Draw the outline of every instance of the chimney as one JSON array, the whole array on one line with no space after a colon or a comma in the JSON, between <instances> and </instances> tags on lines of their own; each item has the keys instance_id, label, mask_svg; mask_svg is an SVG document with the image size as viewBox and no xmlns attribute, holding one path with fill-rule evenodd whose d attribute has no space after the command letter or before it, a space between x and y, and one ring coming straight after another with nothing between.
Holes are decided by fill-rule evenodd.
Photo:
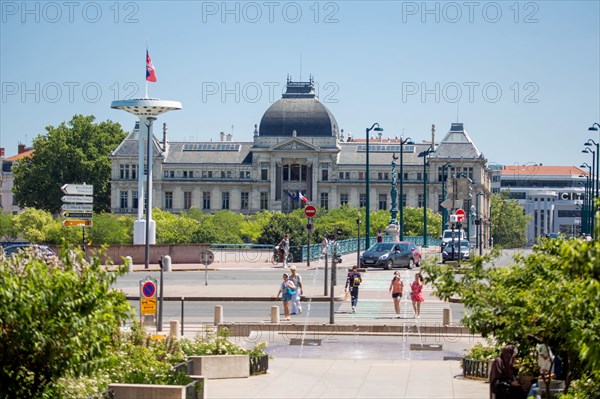
<instances>
[{"instance_id":1,"label":"chimney","mask_svg":"<svg viewBox=\"0 0 600 399\"><path fill-rule=\"evenodd\" d=\"M232 140L232 134L227 134L227 142L231 142Z\"/></svg>"},{"instance_id":2,"label":"chimney","mask_svg":"<svg viewBox=\"0 0 600 399\"><path fill-rule=\"evenodd\" d=\"M20 154L26 151L26 145L21 143L19 144L18 145L18 154Z\"/></svg>"},{"instance_id":3,"label":"chimney","mask_svg":"<svg viewBox=\"0 0 600 399\"><path fill-rule=\"evenodd\" d=\"M163 151L166 151L167 141L167 134L168 130L167 125L166 123L163 123Z\"/></svg>"},{"instance_id":4,"label":"chimney","mask_svg":"<svg viewBox=\"0 0 600 399\"><path fill-rule=\"evenodd\" d=\"M220 132L220 141L223 142L225 141L225 134L224 132Z\"/></svg>"},{"instance_id":5,"label":"chimney","mask_svg":"<svg viewBox=\"0 0 600 399\"><path fill-rule=\"evenodd\" d=\"M5 148L0 148L0 158L4 158L5 154Z\"/></svg>"},{"instance_id":6,"label":"chimney","mask_svg":"<svg viewBox=\"0 0 600 399\"><path fill-rule=\"evenodd\" d=\"M435 148L435 124L432 124L432 131L431 129L432 135L432 139L431 144L432 148Z\"/></svg>"},{"instance_id":7,"label":"chimney","mask_svg":"<svg viewBox=\"0 0 600 399\"><path fill-rule=\"evenodd\" d=\"M378 139L381 143L382 140L382 137L383 133L384 132L380 131L377 133Z\"/></svg>"}]
</instances>

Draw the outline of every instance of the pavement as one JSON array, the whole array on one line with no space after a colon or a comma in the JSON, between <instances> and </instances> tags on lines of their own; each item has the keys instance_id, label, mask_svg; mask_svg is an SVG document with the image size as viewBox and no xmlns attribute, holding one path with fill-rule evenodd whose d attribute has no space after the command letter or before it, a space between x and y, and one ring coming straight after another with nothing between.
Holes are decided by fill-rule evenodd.
<instances>
[{"instance_id":1,"label":"pavement","mask_svg":"<svg viewBox=\"0 0 600 399\"><path fill-rule=\"evenodd\" d=\"M410 301L405 298L402 302L401 319L396 317L387 289L392 272L368 271L364 272L357 312L352 314L349 302L344 301L343 284L338 284L333 291L336 302L335 325L329 325L329 317L316 317L310 314L311 303L331 300L323 294L323 263L314 260L308 268L306 264L294 263L304 280L304 313L293 317L291 322L271 323L268 310L273 305L282 306L275 297L278 286L278 276L284 269L264 261L253 262L218 262L207 266L195 264L173 264L170 270L191 272L189 282L165 286L165 298L221 302L227 311L227 301L267 301L264 317L234 323L246 326L246 336L230 337L237 343L249 348L262 339L268 341L267 353L271 356L268 374L237 379L207 380L207 398L462 398L489 398L489 385L485 382L463 378L459 360L467 349L482 338L469 334L448 332L442 325L443 309L456 305L441 302L431 294L430 286L424 289L425 300L419 320L415 318ZM210 271L234 271L255 269L257 282L248 285L239 280L212 281ZM345 276L346 270L356 263L356 254L344 255L338 270L338 281ZM144 278L144 273L153 274L161 270L158 265L133 265L132 272ZM119 287L132 299L139 297L139 286ZM414 275L405 269L400 269L405 283L405 290ZM440 256L433 247L424 256ZM201 285L203 275L208 278L209 284ZM170 331L166 323L162 331Z\"/></svg>"}]
</instances>

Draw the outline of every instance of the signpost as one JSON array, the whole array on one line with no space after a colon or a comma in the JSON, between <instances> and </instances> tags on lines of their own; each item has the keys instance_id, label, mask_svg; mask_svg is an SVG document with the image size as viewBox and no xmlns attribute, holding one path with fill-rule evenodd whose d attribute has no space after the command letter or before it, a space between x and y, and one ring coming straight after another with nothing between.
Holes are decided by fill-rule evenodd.
<instances>
[{"instance_id":1,"label":"signpost","mask_svg":"<svg viewBox=\"0 0 600 399\"><path fill-rule=\"evenodd\" d=\"M70 211L68 212L62 212L61 215L63 217L69 218L88 219L92 219L93 217L93 213L91 212L74 212Z\"/></svg>"},{"instance_id":2,"label":"signpost","mask_svg":"<svg viewBox=\"0 0 600 399\"><path fill-rule=\"evenodd\" d=\"M316 214L317 211L315 206L311 205L309 205L304 208L304 210L305 216L309 218L313 218Z\"/></svg>"},{"instance_id":3,"label":"signpost","mask_svg":"<svg viewBox=\"0 0 600 399\"><path fill-rule=\"evenodd\" d=\"M61 199L63 203L61 215L67 219L63 221L63 226L68 227L82 227L82 249L85 253L86 238L85 237L85 227L91 227L93 224L93 185L81 184L65 184L60 188L65 195Z\"/></svg>"},{"instance_id":4,"label":"signpost","mask_svg":"<svg viewBox=\"0 0 600 399\"><path fill-rule=\"evenodd\" d=\"M63 226L68 227L89 227L93 226L93 221L91 220L83 220L71 219L67 219L62 222Z\"/></svg>"},{"instance_id":5,"label":"signpost","mask_svg":"<svg viewBox=\"0 0 600 399\"><path fill-rule=\"evenodd\" d=\"M310 254L311 256L310 249L311 235L313 228L312 219L316 214L317 210L315 206L311 205L307 205L304 209L305 216L308 218L308 222L306 226L307 230L307 235L308 239L307 246L307 267L310 267Z\"/></svg>"},{"instance_id":6,"label":"signpost","mask_svg":"<svg viewBox=\"0 0 600 399\"><path fill-rule=\"evenodd\" d=\"M457 217L457 222L463 222L466 218L466 214L464 210L462 209L457 209L455 213Z\"/></svg>"},{"instance_id":7,"label":"signpost","mask_svg":"<svg viewBox=\"0 0 600 399\"><path fill-rule=\"evenodd\" d=\"M139 280L140 288L140 314L142 325L148 319L152 319L149 321L153 324L156 324L157 305L157 294L156 281L149 276L147 276L145 280Z\"/></svg>"},{"instance_id":8,"label":"signpost","mask_svg":"<svg viewBox=\"0 0 600 399\"><path fill-rule=\"evenodd\" d=\"M210 265L214 260L214 253L210 250L202 250L200 253L200 257L201 263L205 265L205 285L207 285L208 265Z\"/></svg>"}]
</instances>

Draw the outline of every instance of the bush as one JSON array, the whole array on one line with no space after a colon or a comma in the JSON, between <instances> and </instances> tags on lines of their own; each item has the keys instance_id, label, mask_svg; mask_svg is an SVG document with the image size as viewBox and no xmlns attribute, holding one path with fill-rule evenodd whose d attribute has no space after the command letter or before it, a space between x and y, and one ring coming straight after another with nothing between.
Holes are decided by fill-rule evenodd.
<instances>
[{"instance_id":1,"label":"bush","mask_svg":"<svg viewBox=\"0 0 600 399\"><path fill-rule=\"evenodd\" d=\"M467 358L475 360L492 360L496 358L499 354L499 350L496 346L492 345L489 340L486 345L479 342L472 346L465 356Z\"/></svg>"},{"instance_id":2,"label":"bush","mask_svg":"<svg viewBox=\"0 0 600 399\"><path fill-rule=\"evenodd\" d=\"M204 336L199 335L193 339L182 339L180 343L182 351L187 356L220 355L228 355L247 354L253 356L265 355L266 342L261 342L255 345L253 349L248 350L228 340L229 332L226 328L218 329L216 334L212 331L207 332Z\"/></svg>"}]
</instances>

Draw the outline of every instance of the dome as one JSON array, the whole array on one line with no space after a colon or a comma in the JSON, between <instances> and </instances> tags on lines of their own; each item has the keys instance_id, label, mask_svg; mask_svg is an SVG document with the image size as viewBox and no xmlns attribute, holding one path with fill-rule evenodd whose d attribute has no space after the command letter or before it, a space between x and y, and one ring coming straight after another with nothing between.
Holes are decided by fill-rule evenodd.
<instances>
[{"instance_id":1,"label":"dome","mask_svg":"<svg viewBox=\"0 0 600 399\"><path fill-rule=\"evenodd\" d=\"M259 136L292 136L295 130L298 137L328 137L335 136L337 132L337 123L332 113L315 97L313 81L307 82L292 82L288 79L286 92L281 99L272 104L266 111L261 120L259 130Z\"/></svg>"}]
</instances>

